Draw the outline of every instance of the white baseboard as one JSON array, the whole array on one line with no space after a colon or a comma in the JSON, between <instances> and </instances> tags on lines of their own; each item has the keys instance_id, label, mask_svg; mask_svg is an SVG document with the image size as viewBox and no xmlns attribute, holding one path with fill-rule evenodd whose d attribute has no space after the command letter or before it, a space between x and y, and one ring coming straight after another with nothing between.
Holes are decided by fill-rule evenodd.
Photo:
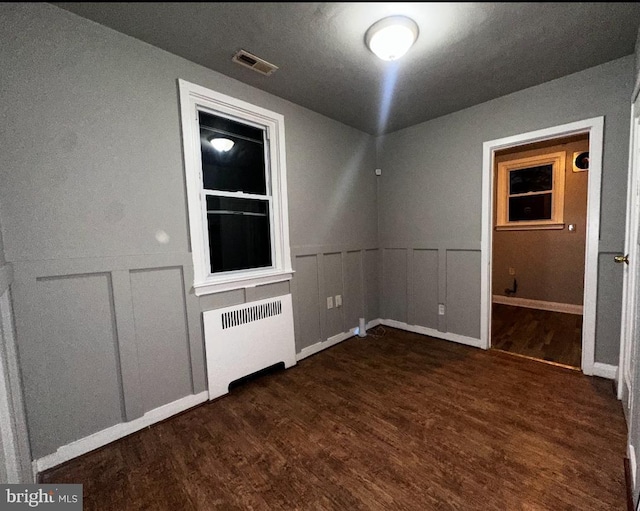
<instances>
[{"instance_id":1,"label":"white baseboard","mask_svg":"<svg viewBox=\"0 0 640 511\"><path fill-rule=\"evenodd\" d=\"M377 326L381 324L381 320L380 318L369 321L366 325L366 329L368 330Z\"/></svg>"},{"instance_id":2,"label":"white baseboard","mask_svg":"<svg viewBox=\"0 0 640 511\"><path fill-rule=\"evenodd\" d=\"M296 360L299 361L350 338L356 335L356 331L358 327L353 327L349 331L338 334L329 338L325 341L321 341L305 348L296 354ZM366 329L368 330L381 324L381 319L375 319L370 321L366 325Z\"/></svg>"},{"instance_id":3,"label":"white baseboard","mask_svg":"<svg viewBox=\"0 0 640 511\"><path fill-rule=\"evenodd\" d=\"M494 303L529 308L548 311L582 315L583 313L583 306L581 305L552 302L528 299L516 297L497 295L492 295L492 302Z\"/></svg>"},{"instance_id":4,"label":"white baseboard","mask_svg":"<svg viewBox=\"0 0 640 511\"><path fill-rule=\"evenodd\" d=\"M410 325L406 323L393 320L382 319L380 324L424 335L475 347L480 348L484 348L483 342L479 339L448 332L443 332L429 328L417 325Z\"/></svg>"},{"instance_id":5,"label":"white baseboard","mask_svg":"<svg viewBox=\"0 0 640 511\"><path fill-rule=\"evenodd\" d=\"M296 354L296 360L299 361L310 356L339 343L354 336L354 329L336 335L329 338L325 341L321 341L305 348Z\"/></svg>"},{"instance_id":6,"label":"white baseboard","mask_svg":"<svg viewBox=\"0 0 640 511\"><path fill-rule=\"evenodd\" d=\"M593 366L593 375L598 376L604 378L615 380L617 376L618 366L596 362L595 362Z\"/></svg>"},{"instance_id":7,"label":"white baseboard","mask_svg":"<svg viewBox=\"0 0 640 511\"><path fill-rule=\"evenodd\" d=\"M59 448L56 452L33 461L34 470L35 474L51 468L103 446L188 409L209 400L208 390L198 394L190 395L147 412L141 417L132 421L118 424L66 445Z\"/></svg>"}]
</instances>

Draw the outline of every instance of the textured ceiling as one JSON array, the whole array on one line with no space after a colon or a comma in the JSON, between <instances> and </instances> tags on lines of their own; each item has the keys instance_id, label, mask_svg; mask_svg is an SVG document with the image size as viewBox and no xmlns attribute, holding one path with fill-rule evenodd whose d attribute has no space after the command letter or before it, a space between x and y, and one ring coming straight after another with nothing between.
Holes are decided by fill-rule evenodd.
<instances>
[{"instance_id":1,"label":"textured ceiling","mask_svg":"<svg viewBox=\"0 0 640 511\"><path fill-rule=\"evenodd\" d=\"M369 133L376 134L390 132L633 53L640 17L640 3L54 3L58 6L180 56ZM404 14L414 19L421 29L418 41L405 57L394 63L380 61L364 46L364 35L368 27L379 19L392 14ZM239 49L245 49L278 66L279 70L269 78L231 62L232 55Z\"/></svg>"}]
</instances>

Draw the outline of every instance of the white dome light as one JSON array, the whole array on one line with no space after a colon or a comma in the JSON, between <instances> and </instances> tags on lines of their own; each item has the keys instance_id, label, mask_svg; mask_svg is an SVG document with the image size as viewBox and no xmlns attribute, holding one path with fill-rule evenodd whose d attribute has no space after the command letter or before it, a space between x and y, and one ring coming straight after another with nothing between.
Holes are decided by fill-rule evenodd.
<instances>
[{"instance_id":1,"label":"white dome light","mask_svg":"<svg viewBox=\"0 0 640 511\"><path fill-rule=\"evenodd\" d=\"M391 61L399 59L411 48L418 36L418 26L413 20L404 16L391 16L378 21L371 26L368 30L365 37L366 43L370 50L381 59L387 61Z\"/></svg>"},{"instance_id":2,"label":"white dome light","mask_svg":"<svg viewBox=\"0 0 640 511\"><path fill-rule=\"evenodd\" d=\"M219 152L228 152L235 145L234 141L226 138L212 138L210 141L211 145Z\"/></svg>"}]
</instances>

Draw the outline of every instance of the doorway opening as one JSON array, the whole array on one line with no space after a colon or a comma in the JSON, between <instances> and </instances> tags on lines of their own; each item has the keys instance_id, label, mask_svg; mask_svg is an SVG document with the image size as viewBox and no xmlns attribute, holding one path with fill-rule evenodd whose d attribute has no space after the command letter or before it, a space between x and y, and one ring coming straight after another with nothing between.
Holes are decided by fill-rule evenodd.
<instances>
[{"instance_id":1,"label":"doorway opening","mask_svg":"<svg viewBox=\"0 0 640 511\"><path fill-rule=\"evenodd\" d=\"M491 347L557 364L579 368L586 374L594 374L595 356L595 324L602 154L604 118L600 117L487 142L484 143L483 175L481 339L485 348Z\"/></svg>"},{"instance_id":2,"label":"doorway opening","mask_svg":"<svg viewBox=\"0 0 640 511\"><path fill-rule=\"evenodd\" d=\"M492 347L507 352L574 368L581 368L582 344L582 324L586 235L589 141L588 133L576 135L508 148L495 152L493 174L494 185L492 267Z\"/></svg>"}]
</instances>

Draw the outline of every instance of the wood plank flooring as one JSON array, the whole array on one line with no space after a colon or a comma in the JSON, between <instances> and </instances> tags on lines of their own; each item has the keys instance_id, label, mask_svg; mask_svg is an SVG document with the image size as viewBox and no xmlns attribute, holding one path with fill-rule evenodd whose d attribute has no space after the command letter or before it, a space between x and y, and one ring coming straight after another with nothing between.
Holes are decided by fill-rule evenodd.
<instances>
[{"instance_id":1,"label":"wood plank flooring","mask_svg":"<svg viewBox=\"0 0 640 511\"><path fill-rule=\"evenodd\" d=\"M582 331L582 315L569 314L518 307L494 303L492 307L492 347L509 352L576 367L581 367Z\"/></svg>"},{"instance_id":2,"label":"wood plank flooring","mask_svg":"<svg viewBox=\"0 0 640 511\"><path fill-rule=\"evenodd\" d=\"M620 403L615 399L611 381L587 377L578 372L531 361L496 351L485 351L388 328L384 336L351 339L300 362L295 368L261 377L234 390L231 394L172 418L49 471L40 478L46 483L83 483L85 510L408 510L550 510L624 510L626 504L624 466L626 430Z\"/></svg>"}]
</instances>

